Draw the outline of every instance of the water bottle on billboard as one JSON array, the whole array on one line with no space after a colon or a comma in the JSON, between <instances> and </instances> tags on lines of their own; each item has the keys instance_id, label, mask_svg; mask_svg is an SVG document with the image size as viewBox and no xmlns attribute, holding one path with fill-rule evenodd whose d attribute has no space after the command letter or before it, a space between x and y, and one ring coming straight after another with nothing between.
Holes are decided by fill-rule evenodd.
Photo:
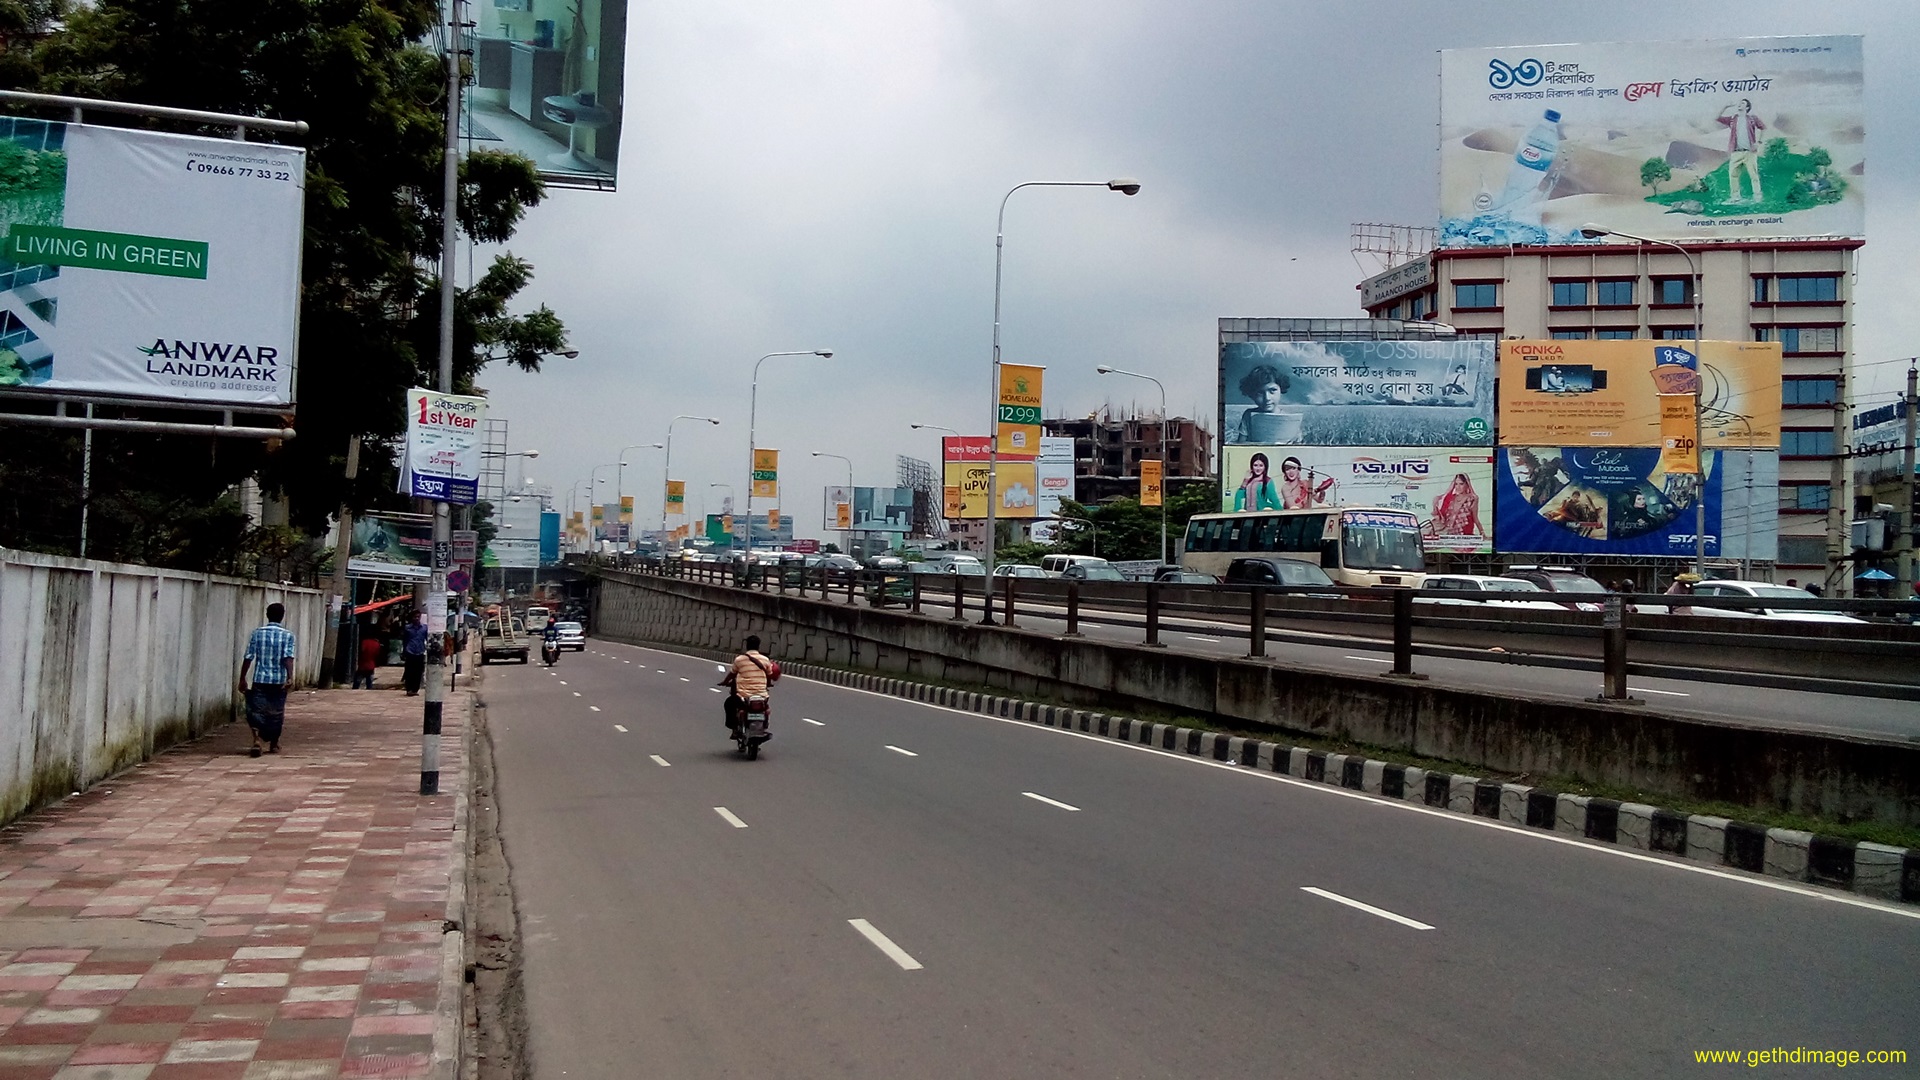
<instances>
[{"instance_id":1,"label":"water bottle on billboard","mask_svg":"<svg viewBox=\"0 0 1920 1080\"><path fill-rule=\"evenodd\" d=\"M1560 144L1559 124L1561 117L1557 110L1546 110L1542 119L1530 129L1517 150L1504 188L1490 205L1490 209L1513 210L1527 206L1539 200L1543 181L1552 167Z\"/></svg>"}]
</instances>

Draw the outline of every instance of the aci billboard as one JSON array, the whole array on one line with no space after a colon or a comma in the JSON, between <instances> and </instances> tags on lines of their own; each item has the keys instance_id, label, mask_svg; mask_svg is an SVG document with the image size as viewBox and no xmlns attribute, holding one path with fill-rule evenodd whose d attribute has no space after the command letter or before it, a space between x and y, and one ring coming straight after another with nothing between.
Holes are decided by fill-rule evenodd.
<instances>
[{"instance_id":1,"label":"aci billboard","mask_svg":"<svg viewBox=\"0 0 1920 1080\"><path fill-rule=\"evenodd\" d=\"M1443 51L1441 69L1441 246L1572 243L1586 223L1654 239L1701 240L1861 237L1864 231L1864 89L1862 40L1858 35L1534 46Z\"/></svg>"},{"instance_id":2,"label":"aci billboard","mask_svg":"<svg viewBox=\"0 0 1920 1080\"><path fill-rule=\"evenodd\" d=\"M1357 341L1232 342L1220 346L1220 424L1228 445L1409 446L1491 446L1494 411L1494 342L1479 340L1429 341Z\"/></svg>"},{"instance_id":3,"label":"aci billboard","mask_svg":"<svg viewBox=\"0 0 1920 1080\"><path fill-rule=\"evenodd\" d=\"M285 406L294 400L297 314L305 179L305 150L295 147L15 118L0 118L0 351L0 386L200 402Z\"/></svg>"}]
</instances>

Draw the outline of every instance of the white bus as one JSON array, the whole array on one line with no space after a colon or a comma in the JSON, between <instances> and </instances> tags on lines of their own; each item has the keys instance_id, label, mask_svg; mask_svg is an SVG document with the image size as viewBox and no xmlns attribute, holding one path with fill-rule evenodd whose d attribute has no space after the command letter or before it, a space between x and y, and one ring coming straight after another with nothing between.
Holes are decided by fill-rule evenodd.
<instances>
[{"instance_id":1,"label":"white bus","mask_svg":"<svg viewBox=\"0 0 1920 1080\"><path fill-rule=\"evenodd\" d=\"M1381 586L1421 587L1424 581L1425 559L1419 519L1411 512L1371 507L1326 508L1194 515L1189 522L1181 564L1186 569L1222 578L1233 559L1267 554L1318 564L1338 585L1358 587Z\"/></svg>"}]
</instances>

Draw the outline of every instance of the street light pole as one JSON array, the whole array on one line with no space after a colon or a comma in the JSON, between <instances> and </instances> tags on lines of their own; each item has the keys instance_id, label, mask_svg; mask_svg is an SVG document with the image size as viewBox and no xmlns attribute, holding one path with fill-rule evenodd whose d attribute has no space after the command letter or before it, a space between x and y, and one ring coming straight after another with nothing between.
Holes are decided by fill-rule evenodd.
<instances>
[{"instance_id":1,"label":"street light pole","mask_svg":"<svg viewBox=\"0 0 1920 1080\"><path fill-rule=\"evenodd\" d=\"M665 461L663 465L663 484L661 502L661 530L663 537L669 527L667 510L668 500L668 488L671 483L671 452L673 425L680 419L702 420L712 425L717 425L721 422L718 418L683 415L675 416L669 423L665 440Z\"/></svg>"},{"instance_id":2,"label":"street light pole","mask_svg":"<svg viewBox=\"0 0 1920 1080\"><path fill-rule=\"evenodd\" d=\"M843 455L815 451L810 455L816 458L825 457L838 459L846 463L848 476L847 483L848 498L850 503L853 497L854 482L853 473L853 464L850 458ZM844 531L843 537L848 549L853 547L851 523L850 519L848 529ZM846 554L852 554L849 549Z\"/></svg>"},{"instance_id":3,"label":"street light pole","mask_svg":"<svg viewBox=\"0 0 1920 1080\"><path fill-rule=\"evenodd\" d=\"M1705 509L1708 481L1702 437L1700 368L1702 364L1700 342L1703 330L1702 301L1702 282L1698 265L1692 253L1678 243L1641 236L1588 223L1581 228L1582 235L1590 239L1612 235L1642 243L1661 245L1679 252L1686 260L1689 268L1693 311L1693 333L1692 350L1695 356L1695 456L1698 470L1699 486L1696 496L1694 572L1704 578L1706 516Z\"/></svg>"},{"instance_id":4,"label":"street light pole","mask_svg":"<svg viewBox=\"0 0 1920 1080\"><path fill-rule=\"evenodd\" d=\"M617 458L616 487L616 507L624 509L624 491L623 480L624 476L625 454L629 450L638 449L663 448L663 443L635 444L623 447ZM632 542L632 537L629 533L628 542Z\"/></svg>"},{"instance_id":5,"label":"street light pole","mask_svg":"<svg viewBox=\"0 0 1920 1080\"><path fill-rule=\"evenodd\" d=\"M1103 182L1074 182L1052 181L1025 182L1010 188L1000 203L996 226L995 272L990 383L989 457L984 565L989 582L993 573L997 523L997 499L998 429L1000 412L999 393L1001 358L1001 301L1003 276L1004 226L1005 209L1013 193L1027 187L1104 187L1128 196L1136 195L1142 186L1136 179L1122 177ZM982 624L993 625L991 588L986 590Z\"/></svg>"},{"instance_id":6,"label":"street light pole","mask_svg":"<svg viewBox=\"0 0 1920 1080\"><path fill-rule=\"evenodd\" d=\"M1141 379L1154 383L1159 390L1161 399L1160 434L1161 452L1160 456L1161 476L1160 502L1162 522L1160 544L1160 562L1164 567L1167 563L1168 531L1167 437L1168 421L1167 401L1164 385L1154 377L1135 372L1103 365L1095 368L1100 375L1117 374Z\"/></svg>"},{"instance_id":7,"label":"street light pole","mask_svg":"<svg viewBox=\"0 0 1920 1080\"><path fill-rule=\"evenodd\" d=\"M772 357L814 355L830 359L834 353L830 350L793 350L773 352L762 356L755 362L750 390L749 463L745 521L746 538L745 553L750 559L753 548L751 508L753 497L753 453L756 448L757 400L757 384L760 365Z\"/></svg>"}]
</instances>

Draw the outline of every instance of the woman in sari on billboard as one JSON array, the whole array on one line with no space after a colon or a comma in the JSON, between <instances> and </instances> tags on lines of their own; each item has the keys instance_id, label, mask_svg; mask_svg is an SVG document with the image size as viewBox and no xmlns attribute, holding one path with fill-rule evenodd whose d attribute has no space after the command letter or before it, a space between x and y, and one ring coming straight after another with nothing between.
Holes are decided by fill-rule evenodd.
<instances>
[{"instance_id":1,"label":"woman in sari on billboard","mask_svg":"<svg viewBox=\"0 0 1920 1080\"><path fill-rule=\"evenodd\" d=\"M1269 475L1269 460L1266 454L1256 452L1250 457L1248 474L1235 493L1234 511L1282 510L1276 485Z\"/></svg>"},{"instance_id":2,"label":"woman in sari on billboard","mask_svg":"<svg viewBox=\"0 0 1920 1080\"><path fill-rule=\"evenodd\" d=\"M1310 470L1305 470L1301 461L1296 457L1288 456L1282 463L1281 495L1282 509L1307 509L1326 501L1327 493L1336 482L1333 477L1326 477L1315 484L1313 475Z\"/></svg>"},{"instance_id":3,"label":"woman in sari on billboard","mask_svg":"<svg viewBox=\"0 0 1920 1080\"><path fill-rule=\"evenodd\" d=\"M1468 475L1461 473L1456 475L1448 490L1434 501L1433 536L1478 536L1485 535L1479 516L1479 500Z\"/></svg>"}]
</instances>

